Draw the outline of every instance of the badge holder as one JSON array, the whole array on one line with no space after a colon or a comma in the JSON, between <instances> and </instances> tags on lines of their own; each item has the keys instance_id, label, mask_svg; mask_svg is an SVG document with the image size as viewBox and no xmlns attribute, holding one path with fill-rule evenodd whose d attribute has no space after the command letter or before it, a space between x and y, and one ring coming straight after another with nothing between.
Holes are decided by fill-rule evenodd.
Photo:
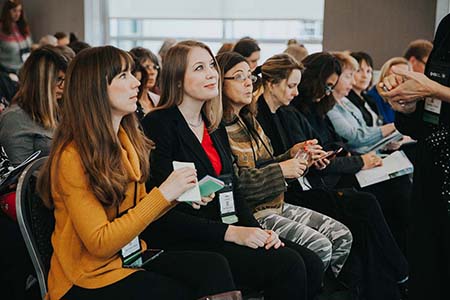
<instances>
[{"instance_id":1,"label":"badge holder","mask_svg":"<svg viewBox=\"0 0 450 300\"><path fill-rule=\"evenodd\" d=\"M233 189L232 177L229 175L223 175L218 178L226 184L221 190L217 192L219 199L220 211L222 222L226 224L233 224L238 222L238 218L236 214L234 198Z\"/></svg>"}]
</instances>

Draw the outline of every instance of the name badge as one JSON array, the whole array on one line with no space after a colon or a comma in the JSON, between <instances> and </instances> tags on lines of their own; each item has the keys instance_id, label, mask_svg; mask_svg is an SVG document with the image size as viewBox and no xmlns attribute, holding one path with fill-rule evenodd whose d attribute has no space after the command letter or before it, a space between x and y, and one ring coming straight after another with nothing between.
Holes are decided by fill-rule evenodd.
<instances>
[{"instance_id":1,"label":"name badge","mask_svg":"<svg viewBox=\"0 0 450 300\"><path fill-rule=\"evenodd\" d=\"M307 191L311 189L311 185L308 180L307 178L302 176L298 178L298 182L299 182L301 186L303 191Z\"/></svg>"},{"instance_id":2,"label":"name badge","mask_svg":"<svg viewBox=\"0 0 450 300\"><path fill-rule=\"evenodd\" d=\"M219 177L226 185L218 192L220 211L222 222L226 224L233 224L239 221L237 215L236 217L236 212L234 199L233 188L232 177L228 175L223 175Z\"/></svg>"},{"instance_id":3,"label":"name badge","mask_svg":"<svg viewBox=\"0 0 450 300\"><path fill-rule=\"evenodd\" d=\"M439 125L439 121L441 111L442 103L441 101L436 99L430 98L426 98L424 106L423 120L428 123L436 125Z\"/></svg>"},{"instance_id":4,"label":"name badge","mask_svg":"<svg viewBox=\"0 0 450 300\"><path fill-rule=\"evenodd\" d=\"M426 98L425 103L424 109L427 111L432 112L436 114L440 114L441 110L442 102L439 100L432 98Z\"/></svg>"}]
</instances>

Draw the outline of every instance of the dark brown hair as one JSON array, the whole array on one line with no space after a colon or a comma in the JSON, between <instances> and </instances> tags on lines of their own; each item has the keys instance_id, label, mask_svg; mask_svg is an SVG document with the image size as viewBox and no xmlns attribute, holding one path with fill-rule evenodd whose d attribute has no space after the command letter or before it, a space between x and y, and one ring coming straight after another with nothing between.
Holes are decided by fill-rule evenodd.
<instances>
[{"instance_id":1,"label":"dark brown hair","mask_svg":"<svg viewBox=\"0 0 450 300\"><path fill-rule=\"evenodd\" d=\"M0 18L1 25L1 29L4 33L8 35L12 34L12 27L13 21L11 17L10 10L20 5L22 6L22 10L21 15L17 23L19 31L24 38L30 35L30 31L29 26L24 13L24 8L21 0L7 0L4 4L2 10Z\"/></svg>"}]
</instances>

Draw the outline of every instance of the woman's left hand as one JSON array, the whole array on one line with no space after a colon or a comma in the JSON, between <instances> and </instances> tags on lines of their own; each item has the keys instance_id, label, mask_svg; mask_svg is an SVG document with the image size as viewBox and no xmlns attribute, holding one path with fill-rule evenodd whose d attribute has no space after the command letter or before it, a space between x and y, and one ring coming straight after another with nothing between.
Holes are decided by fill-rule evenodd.
<instances>
[{"instance_id":1,"label":"woman's left hand","mask_svg":"<svg viewBox=\"0 0 450 300\"><path fill-rule=\"evenodd\" d=\"M285 245L279 238L278 234L272 230L265 230L269 235L269 237L266 242L265 245L265 249L268 250L273 247L275 249L277 249L281 247L284 247Z\"/></svg>"},{"instance_id":2,"label":"woman's left hand","mask_svg":"<svg viewBox=\"0 0 450 300\"><path fill-rule=\"evenodd\" d=\"M214 199L215 195L215 193L213 193L208 196L204 197L201 198L201 201L197 202L191 202L192 207L195 209L199 209L202 207L200 206L205 206Z\"/></svg>"}]
</instances>

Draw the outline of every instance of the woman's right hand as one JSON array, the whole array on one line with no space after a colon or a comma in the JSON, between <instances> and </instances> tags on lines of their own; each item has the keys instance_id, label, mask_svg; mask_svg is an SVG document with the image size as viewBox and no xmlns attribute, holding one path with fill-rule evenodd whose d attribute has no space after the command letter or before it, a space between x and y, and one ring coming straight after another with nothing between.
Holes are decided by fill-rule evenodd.
<instances>
[{"instance_id":1,"label":"woman's right hand","mask_svg":"<svg viewBox=\"0 0 450 300\"><path fill-rule=\"evenodd\" d=\"M260 228L256 227L245 227L239 226L229 225L224 237L225 241L234 243L242 246L246 246L255 249L265 246L270 236L270 234Z\"/></svg>"},{"instance_id":2,"label":"woman's right hand","mask_svg":"<svg viewBox=\"0 0 450 300\"><path fill-rule=\"evenodd\" d=\"M196 183L197 179L197 174L195 169L187 167L184 167L173 171L164 182L160 185L159 189L165 198L170 202L176 199L180 196L186 191L194 187Z\"/></svg>"},{"instance_id":3,"label":"woman's right hand","mask_svg":"<svg viewBox=\"0 0 450 300\"><path fill-rule=\"evenodd\" d=\"M383 163L382 159L373 152L371 152L360 156L363 160L363 165L364 163L362 170L371 169L375 167L381 166Z\"/></svg>"},{"instance_id":4,"label":"woman's right hand","mask_svg":"<svg viewBox=\"0 0 450 300\"><path fill-rule=\"evenodd\" d=\"M379 128L381 128L382 136L385 137L386 137L393 133L396 129L394 123L391 123L384 125Z\"/></svg>"},{"instance_id":5,"label":"woman's right hand","mask_svg":"<svg viewBox=\"0 0 450 300\"><path fill-rule=\"evenodd\" d=\"M279 165L282 171L283 176L287 179L294 178L298 178L302 176L307 168L308 168L308 161L297 158L293 158L279 163Z\"/></svg>"}]
</instances>

